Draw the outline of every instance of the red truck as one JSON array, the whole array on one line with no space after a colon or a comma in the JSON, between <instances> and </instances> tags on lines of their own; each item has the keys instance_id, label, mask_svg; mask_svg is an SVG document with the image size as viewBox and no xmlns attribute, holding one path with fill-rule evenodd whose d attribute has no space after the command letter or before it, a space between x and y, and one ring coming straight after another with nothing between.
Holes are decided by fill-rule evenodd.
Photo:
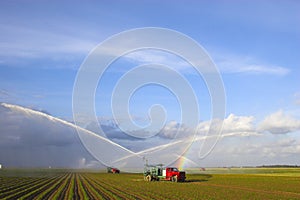
<instances>
[{"instance_id":1,"label":"red truck","mask_svg":"<svg viewBox=\"0 0 300 200\"><path fill-rule=\"evenodd\" d=\"M175 167L163 167L162 163L158 165L145 165L144 174L144 180L149 181L154 181L165 180L175 182L184 182L186 178L185 173L184 171L180 171Z\"/></svg>"}]
</instances>

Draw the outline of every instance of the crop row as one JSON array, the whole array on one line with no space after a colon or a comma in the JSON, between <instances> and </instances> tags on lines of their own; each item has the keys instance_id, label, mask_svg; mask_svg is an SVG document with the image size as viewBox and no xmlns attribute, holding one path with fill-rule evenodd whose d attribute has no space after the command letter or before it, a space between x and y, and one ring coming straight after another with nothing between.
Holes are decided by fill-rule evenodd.
<instances>
[{"instance_id":1,"label":"crop row","mask_svg":"<svg viewBox=\"0 0 300 200\"><path fill-rule=\"evenodd\" d=\"M101 199L105 200L114 199L133 199L137 200L142 199L215 199L279 199L300 199L300 177L278 177L247 175L188 175L187 182L183 183L161 182L144 182L141 174L117 174L95 173L71 172L64 172L62 173L51 173L40 176L22 176L10 177L0 176L0 199L96 199Z\"/></svg>"},{"instance_id":2,"label":"crop row","mask_svg":"<svg viewBox=\"0 0 300 200\"><path fill-rule=\"evenodd\" d=\"M145 196L136 194L131 194L131 191L126 191L109 183L109 179L103 179L97 176L84 173L73 173L72 172L52 176L38 177L0 177L0 199L102 199L106 200L113 199L145 199Z\"/></svg>"},{"instance_id":3,"label":"crop row","mask_svg":"<svg viewBox=\"0 0 300 200\"><path fill-rule=\"evenodd\" d=\"M135 182L133 182L130 176L123 175L83 173L77 173L72 172L68 173L59 174L41 177L0 177L0 199L101 199L105 200L114 199L130 199L134 200L145 199L166 199L148 190L150 189L141 191L137 190L132 190ZM142 182L148 184L148 183Z\"/></svg>"}]
</instances>

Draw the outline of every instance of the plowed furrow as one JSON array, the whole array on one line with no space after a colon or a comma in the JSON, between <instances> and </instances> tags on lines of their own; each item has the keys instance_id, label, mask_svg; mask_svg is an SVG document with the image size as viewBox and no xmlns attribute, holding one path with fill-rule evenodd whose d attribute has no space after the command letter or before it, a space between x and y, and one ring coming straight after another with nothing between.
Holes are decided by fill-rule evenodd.
<instances>
[{"instance_id":1,"label":"plowed furrow","mask_svg":"<svg viewBox=\"0 0 300 200\"><path fill-rule=\"evenodd\" d=\"M65 199L66 196L67 198L67 193L68 189L70 186L73 175L74 174L69 174L69 178L68 176L67 180L65 180L64 188L63 188L57 198L57 199L61 200Z\"/></svg>"}]
</instances>

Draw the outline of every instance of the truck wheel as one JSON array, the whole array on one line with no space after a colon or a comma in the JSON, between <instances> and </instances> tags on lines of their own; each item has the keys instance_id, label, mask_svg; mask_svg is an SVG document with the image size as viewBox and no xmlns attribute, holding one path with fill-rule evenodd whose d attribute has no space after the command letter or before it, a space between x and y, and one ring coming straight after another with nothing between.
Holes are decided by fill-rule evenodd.
<instances>
[{"instance_id":1,"label":"truck wheel","mask_svg":"<svg viewBox=\"0 0 300 200\"><path fill-rule=\"evenodd\" d=\"M152 179L151 175L147 175L146 178L146 180L150 182Z\"/></svg>"},{"instance_id":2,"label":"truck wheel","mask_svg":"<svg viewBox=\"0 0 300 200\"><path fill-rule=\"evenodd\" d=\"M177 176L173 176L171 179L172 182L177 182Z\"/></svg>"}]
</instances>

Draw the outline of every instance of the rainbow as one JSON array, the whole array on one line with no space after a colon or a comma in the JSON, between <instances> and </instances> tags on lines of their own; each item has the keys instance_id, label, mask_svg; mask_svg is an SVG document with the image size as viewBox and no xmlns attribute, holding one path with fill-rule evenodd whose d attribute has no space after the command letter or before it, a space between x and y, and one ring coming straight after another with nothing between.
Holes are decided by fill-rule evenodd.
<instances>
[{"instance_id":1,"label":"rainbow","mask_svg":"<svg viewBox=\"0 0 300 200\"><path fill-rule=\"evenodd\" d=\"M190 164L192 166L189 166L189 167L193 166L191 167L195 167L199 165L198 164L186 157L186 155L188 151L186 152L182 155L179 158L175 163L174 165L180 170L182 170L188 167L187 166L188 165Z\"/></svg>"}]
</instances>

